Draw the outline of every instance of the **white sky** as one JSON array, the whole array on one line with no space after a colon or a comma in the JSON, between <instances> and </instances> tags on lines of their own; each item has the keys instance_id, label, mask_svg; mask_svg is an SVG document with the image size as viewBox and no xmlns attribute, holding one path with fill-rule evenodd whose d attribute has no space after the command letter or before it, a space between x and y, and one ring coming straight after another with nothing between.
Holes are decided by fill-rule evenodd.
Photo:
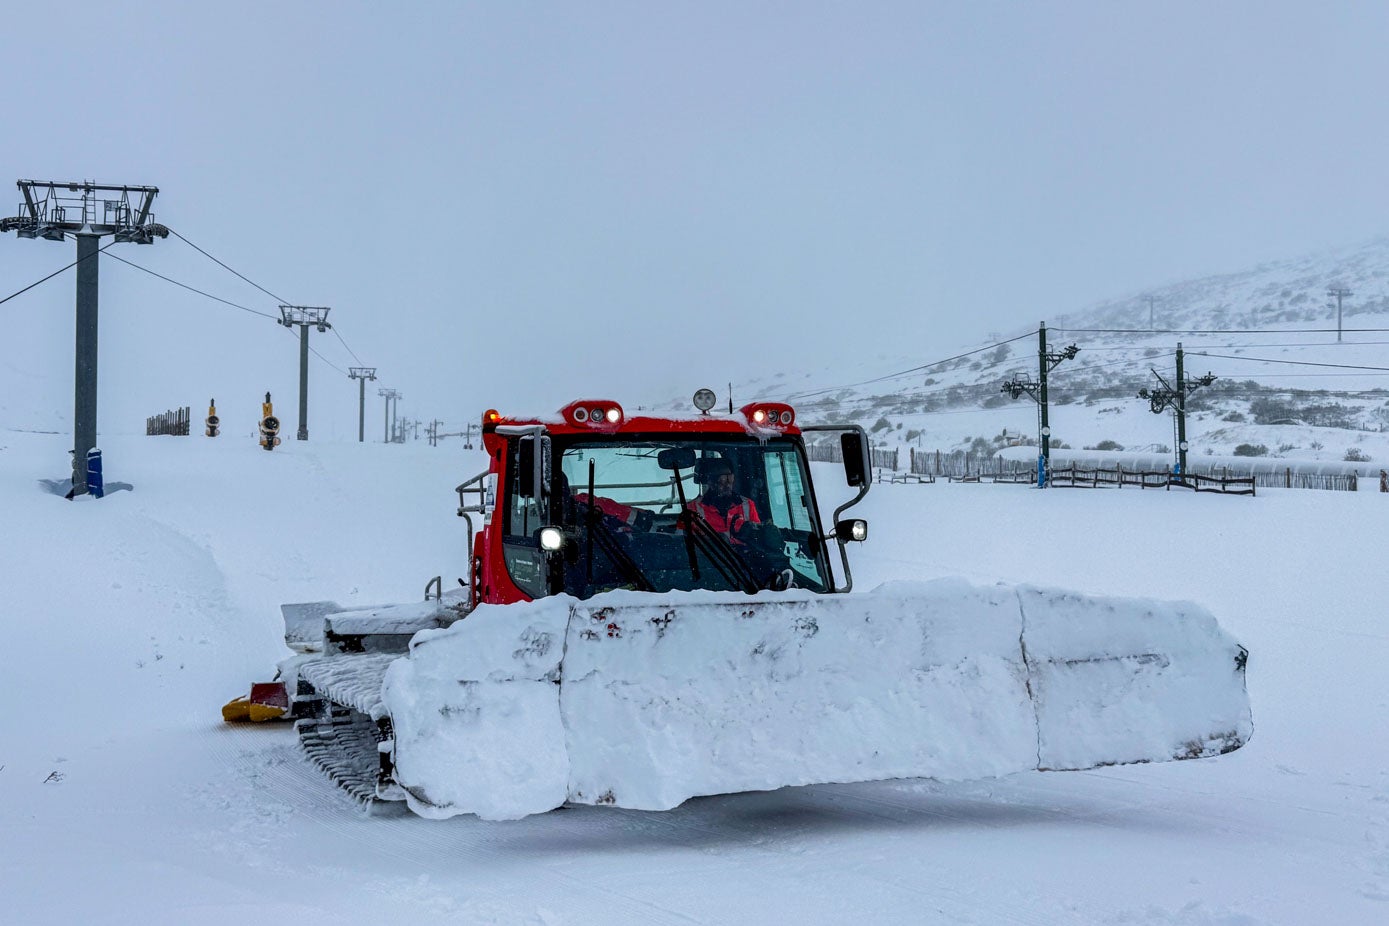
<instances>
[{"instance_id":1,"label":"white sky","mask_svg":"<svg viewBox=\"0 0 1389 926\"><path fill-rule=\"evenodd\" d=\"M461 424L487 407L548 411L579 395L605 394L631 405L782 371L821 370L880 354L931 361L997 331L1010 333L1120 293L1368 238L1385 232L1389 7L1367 3L779 4L281 3L26 4L6 11L5 145L0 146L0 213L15 214L17 178L159 185L156 218L289 302L329 306L341 337L381 378L369 390L368 435L380 433L379 385L402 390L401 414ZM138 430L146 414L216 396L225 420L247 428L268 388L291 434L296 423L297 345L285 329L102 259L102 430ZM71 416L72 273L0 306L1 359L33 386L24 402ZM110 252L259 311L277 313L276 304L173 238L149 248L119 245ZM356 385L319 360L311 360L311 436L356 436ZM0 237L0 298L75 258L75 246ZM331 333L310 342L342 371L357 362Z\"/></svg>"}]
</instances>

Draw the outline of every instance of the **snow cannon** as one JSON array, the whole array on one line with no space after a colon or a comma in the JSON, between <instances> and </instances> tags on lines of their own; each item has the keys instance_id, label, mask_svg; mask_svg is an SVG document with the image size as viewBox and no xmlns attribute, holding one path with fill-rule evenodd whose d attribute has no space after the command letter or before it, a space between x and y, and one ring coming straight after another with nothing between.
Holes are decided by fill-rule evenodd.
<instances>
[{"instance_id":1,"label":"snow cannon","mask_svg":"<svg viewBox=\"0 0 1389 926\"><path fill-rule=\"evenodd\" d=\"M278 433L281 426L279 419L273 415L273 406L271 400L271 394L267 391L262 409L262 416L259 423L259 443L265 450L270 451L281 443Z\"/></svg>"},{"instance_id":2,"label":"snow cannon","mask_svg":"<svg viewBox=\"0 0 1389 926\"><path fill-rule=\"evenodd\" d=\"M216 413L215 398L210 400L209 410L205 420L206 436L211 437L217 437L220 432L219 428L220 420Z\"/></svg>"}]
</instances>

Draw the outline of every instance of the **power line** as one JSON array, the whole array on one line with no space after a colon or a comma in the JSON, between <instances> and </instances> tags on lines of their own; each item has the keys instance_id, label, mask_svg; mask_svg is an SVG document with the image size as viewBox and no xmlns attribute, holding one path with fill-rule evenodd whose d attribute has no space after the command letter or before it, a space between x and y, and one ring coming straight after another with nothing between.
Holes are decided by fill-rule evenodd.
<instances>
[{"instance_id":1,"label":"power line","mask_svg":"<svg viewBox=\"0 0 1389 926\"><path fill-rule=\"evenodd\" d=\"M1280 378L1313 378L1336 377L1368 377L1389 376L1389 373L1364 372L1366 373L1269 373L1268 375ZM1232 375L1224 377L1228 380L1239 378Z\"/></svg>"},{"instance_id":2,"label":"power line","mask_svg":"<svg viewBox=\"0 0 1389 926\"><path fill-rule=\"evenodd\" d=\"M37 286L75 266L91 257L104 251L118 242L114 240L93 253L83 256L35 282L0 300L1 305Z\"/></svg>"},{"instance_id":3,"label":"power line","mask_svg":"<svg viewBox=\"0 0 1389 926\"><path fill-rule=\"evenodd\" d=\"M787 399L801 399L839 390L872 384L922 371L996 348L1017 341L1033 337L1033 333L1029 332L1025 334L947 358L908 369L859 382L804 392L792 392L785 395Z\"/></svg>"},{"instance_id":4,"label":"power line","mask_svg":"<svg viewBox=\"0 0 1389 926\"><path fill-rule=\"evenodd\" d=\"M1284 342L1282 343L1267 343L1231 344L1204 346L1199 345L1187 349L1191 351L1217 348L1241 349L1254 348L1314 348L1327 346L1326 344L1302 342ZM1389 344L1389 341L1358 341L1356 342L1344 342L1342 347L1367 346L1373 346ZM1110 348L1114 349L1138 349L1136 348Z\"/></svg>"},{"instance_id":5,"label":"power line","mask_svg":"<svg viewBox=\"0 0 1389 926\"><path fill-rule=\"evenodd\" d=\"M1337 328L1300 329L1149 329L1063 328L1057 327L1053 331L1063 331L1073 334L1083 333L1102 334L1138 334L1145 335L1168 334L1268 334L1272 333L1283 334L1320 334L1338 332ZM1389 328L1344 328L1339 330L1347 333L1354 332L1389 332Z\"/></svg>"},{"instance_id":6,"label":"power line","mask_svg":"<svg viewBox=\"0 0 1389 926\"><path fill-rule=\"evenodd\" d=\"M1214 354L1202 352L1196 355L1212 358L1254 362L1347 369L1389 372L1389 367L1368 366L1273 359Z\"/></svg>"}]
</instances>

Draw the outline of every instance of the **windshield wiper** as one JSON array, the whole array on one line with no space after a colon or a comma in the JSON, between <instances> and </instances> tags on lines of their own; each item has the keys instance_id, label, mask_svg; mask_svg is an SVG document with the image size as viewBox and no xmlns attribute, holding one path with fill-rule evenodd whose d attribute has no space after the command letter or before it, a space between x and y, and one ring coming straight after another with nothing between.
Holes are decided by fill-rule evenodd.
<instances>
[{"instance_id":1,"label":"windshield wiper","mask_svg":"<svg viewBox=\"0 0 1389 926\"><path fill-rule=\"evenodd\" d=\"M694 512L687 509L682 516L694 566L693 549L696 545L714 565L729 584L749 594L755 594L760 588L750 568L737 552L735 547L729 538L716 530ZM696 570L693 577L699 578Z\"/></svg>"},{"instance_id":2,"label":"windshield wiper","mask_svg":"<svg viewBox=\"0 0 1389 926\"><path fill-rule=\"evenodd\" d=\"M655 592L655 588L635 561L623 548L611 529L603 521L604 514L595 503L595 463L590 459L589 470L587 512L585 519L587 525L586 584L590 587L593 583L593 546L595 541L624 576L635 584L639 590Z\"/></svg>"},{"instance_id":3,"label":"windshield wiper","mask_svg":"<svg viewBox=\"0 0 1389 926\"><path fill-rule=\"evenodd\" d=\"M655 587L645 575L634 559L627 553L611 528L603 522L601 512L592 506L587 519L588 535L591 541L587 565L587 584L592 585L592 542L596 542L600 548L627 578L635 584L638 590L647 591L655 591Z\"/></svg>"}]
</instances>

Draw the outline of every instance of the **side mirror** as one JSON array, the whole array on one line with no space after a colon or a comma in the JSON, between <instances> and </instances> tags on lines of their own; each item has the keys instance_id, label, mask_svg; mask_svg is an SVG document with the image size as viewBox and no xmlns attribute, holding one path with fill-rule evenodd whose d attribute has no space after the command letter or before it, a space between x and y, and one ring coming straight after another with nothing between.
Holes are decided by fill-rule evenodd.
<instances>
[{"instance_id":1,"label":"side mirror","mask_svg":"<svg viewBox=\"0 0 1389 926\"><path fill-rule=\"evenodd\" d=\"M868 454L861 434L857 431L849 431L841 435L841 447L847 483L852 487L858 487L868 484Z\"/></svg>"},{"instance_id":2,"label":"side mirror","mask_svg":"<svg viewBox=\"0 0 1389 926\"><path fill-rule=\"evenodd\" d=\"M661 469L670 471L692 468L695 464L696 457L694 449L689 447L680 447L676 448L666 448L658 451L657 458L658 465Z\"/></svg>"},{"instance_id":3,"label":"side mirror","mask_svg":"<svg viewBox=\"0 0 1389 926\"><path fill-rule=\"evenodd\" d=\"M868 531L867 521L863 519L849 519L835 523L835 536L842 540L861 542L866 540Z\"/></svg>"}]
</instances>

